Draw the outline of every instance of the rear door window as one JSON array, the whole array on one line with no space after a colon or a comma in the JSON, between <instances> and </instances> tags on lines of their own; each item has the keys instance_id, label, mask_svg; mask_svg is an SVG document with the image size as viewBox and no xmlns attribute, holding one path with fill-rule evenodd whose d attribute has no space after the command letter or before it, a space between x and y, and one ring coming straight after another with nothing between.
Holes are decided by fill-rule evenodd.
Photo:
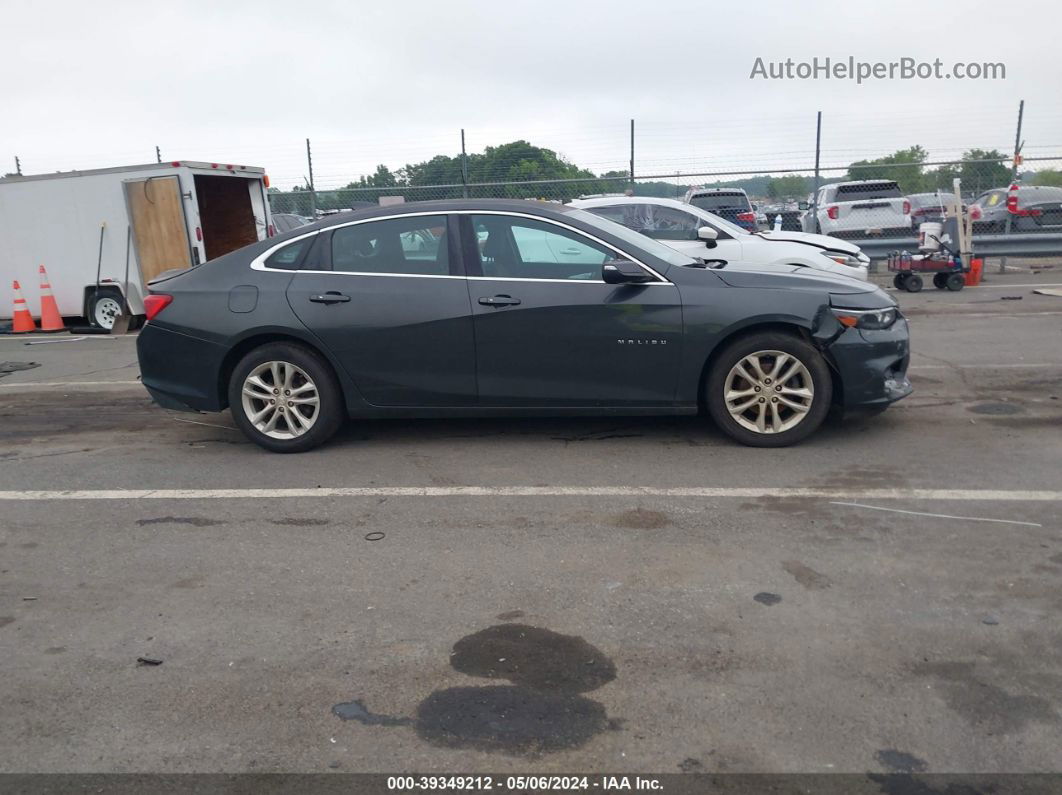
<instances>
[{"instance_id":1,"label":"rear door window","mask_svg":"<svg viewBox=\"0 0 1062 795\"><path fill-rule=\"evenodd\" d=\"M332 233L331 248L331 262L333 271L378 274L438 276L450 275L446 215L433 216L414 216L367 222L338 228Z\"/></svg>"}]
</instances>

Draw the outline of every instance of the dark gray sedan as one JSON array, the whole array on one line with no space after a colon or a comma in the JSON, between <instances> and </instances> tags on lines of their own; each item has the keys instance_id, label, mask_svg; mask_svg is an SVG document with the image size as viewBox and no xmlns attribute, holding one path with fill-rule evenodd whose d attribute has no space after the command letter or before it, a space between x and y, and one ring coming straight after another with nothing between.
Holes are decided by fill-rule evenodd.
<instances>
[{"instance_id":1,"label":"dark gray sedan","mask_svg":"<svg viewBox=\"0 0 1062 795\"><path fill-rule=\"evenodd\" d=\"M816 430L832 405L879 410L910 393L908 327L892 299L874 285L842 277L821 277L802 270L728 271L724 262L689 258L655 241L586 211L546 203L498 200L457 200L374 208L311 224L151 283L138 350L143 384L164 408L231 412L248 438L276 453L309 450L330 438L347 417L692 414L705 409L725 432L743 444L770 447L793 444Z\"/></svg>"}]
</instances>

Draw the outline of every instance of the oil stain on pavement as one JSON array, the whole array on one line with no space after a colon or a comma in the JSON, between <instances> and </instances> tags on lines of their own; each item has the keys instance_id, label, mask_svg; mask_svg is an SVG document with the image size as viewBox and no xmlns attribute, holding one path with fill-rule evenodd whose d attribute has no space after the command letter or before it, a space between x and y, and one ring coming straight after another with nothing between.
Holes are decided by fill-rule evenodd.
<instances>
[{"instance_id":1,"label":"oil stain on pavement","mask_svg":"<svg viewBox=\"0 0 1062 795\"><path fill-rule=\"evenodd\" d=\"M449 660L454 669L469 676L509 681L507 685L453 687L435 691L420 703L413 718L378 715L369 711L360 700L335 705L331 711L342 719L383 726L412 725L422 740L446 748L466 748L517 755L533 756L580 747L602 731L619 728L619 721L609 719L603 705L582 695L615 680L616 665L602 652L582 638L522 624L502 624L468 635L455 643Z\"/></svg>"}]
</instances>

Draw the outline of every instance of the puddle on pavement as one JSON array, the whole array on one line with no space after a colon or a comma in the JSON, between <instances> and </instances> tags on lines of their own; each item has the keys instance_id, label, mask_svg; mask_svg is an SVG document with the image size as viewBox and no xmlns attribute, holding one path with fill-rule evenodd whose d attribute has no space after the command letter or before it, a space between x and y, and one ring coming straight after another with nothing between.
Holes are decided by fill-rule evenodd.
<instances>
[{"instance_id":1,"label":"puddle on pavement","mask_svg":"<svg viewBox=\"0 0 1062 795\"><path fill-rule=\"evenodd\" d=\"M1025 409L1018 405L1002 402L990 402L969 406L967 410L973 413L998 416L1024 413Z\"/></svg>"},{"instance_id":2,"label":"puddle on pavement","mask_svg":"<svg viewBox=\"0 0 1062 795\"><path fill-rule=\"evenodd\" d=\"M345 721L353 720L366 725L397 726L409 725L414 721L407 717L398 717L379 714L369 711L359 699L349 702L340 703L333 706L332 711L336 716Z\"/></svg>"},{"instance_id":3,"label":"puddle on pavement","mask_svg":"<svg viewBox=\"0 0 1062 795\"><path fill-rule=\"evenodd\" d=\"M454 644L449 661L455 670L473 677L508 680L509 685L466 686L441 689L429 694L417 707L414 718L382 715L371 712L360 699L335 705L331 711L343 720L352 720L368 725L395 726L412 725L421 740L446 748L466 748L517 755L532 756L580 747L602 731L618 728L621 722L609 719L603 705L580 694L599 688L616 678L615 664L601 651L582 638L522 624L495 625L463 638Z\"/></svg>"}]
</instances>

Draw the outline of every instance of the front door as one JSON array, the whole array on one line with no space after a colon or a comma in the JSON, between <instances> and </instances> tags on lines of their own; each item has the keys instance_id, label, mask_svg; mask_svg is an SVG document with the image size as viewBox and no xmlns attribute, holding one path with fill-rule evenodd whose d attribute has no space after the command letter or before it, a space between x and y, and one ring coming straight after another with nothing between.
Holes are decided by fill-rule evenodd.
<instances>
[{"instance_id":1,"label":"front door","mask_svg":"<svg viewBox=\"0 0 1062 795\"><path fill-rule=\"evenodd\" d=\"M569 227L539 219L499 212L463 216L465 249L470 265L468 283L475 323L477 375L480 404L495 406L659 406L673 404L681 351L681 308L677 287L663 280L637 285L609 285L601 280L602 263L623 256L620 252Z\"/></svg>"},{"instance_id":2,"label":"front door","mask_svg":"<svg viewBox=\"0 0 1062 795\"><path fill-rule=\"evenodd\" d=\"M343 365L367 402L381 406L448 406L475 405L476 395L473 329L468 292L445 215L417 215L356 223L323 232L314 255L321 259L302 265L314 269L297 271L288 289L288 301L302 322L321 339Z\"/></svg>"}]
</instances>

